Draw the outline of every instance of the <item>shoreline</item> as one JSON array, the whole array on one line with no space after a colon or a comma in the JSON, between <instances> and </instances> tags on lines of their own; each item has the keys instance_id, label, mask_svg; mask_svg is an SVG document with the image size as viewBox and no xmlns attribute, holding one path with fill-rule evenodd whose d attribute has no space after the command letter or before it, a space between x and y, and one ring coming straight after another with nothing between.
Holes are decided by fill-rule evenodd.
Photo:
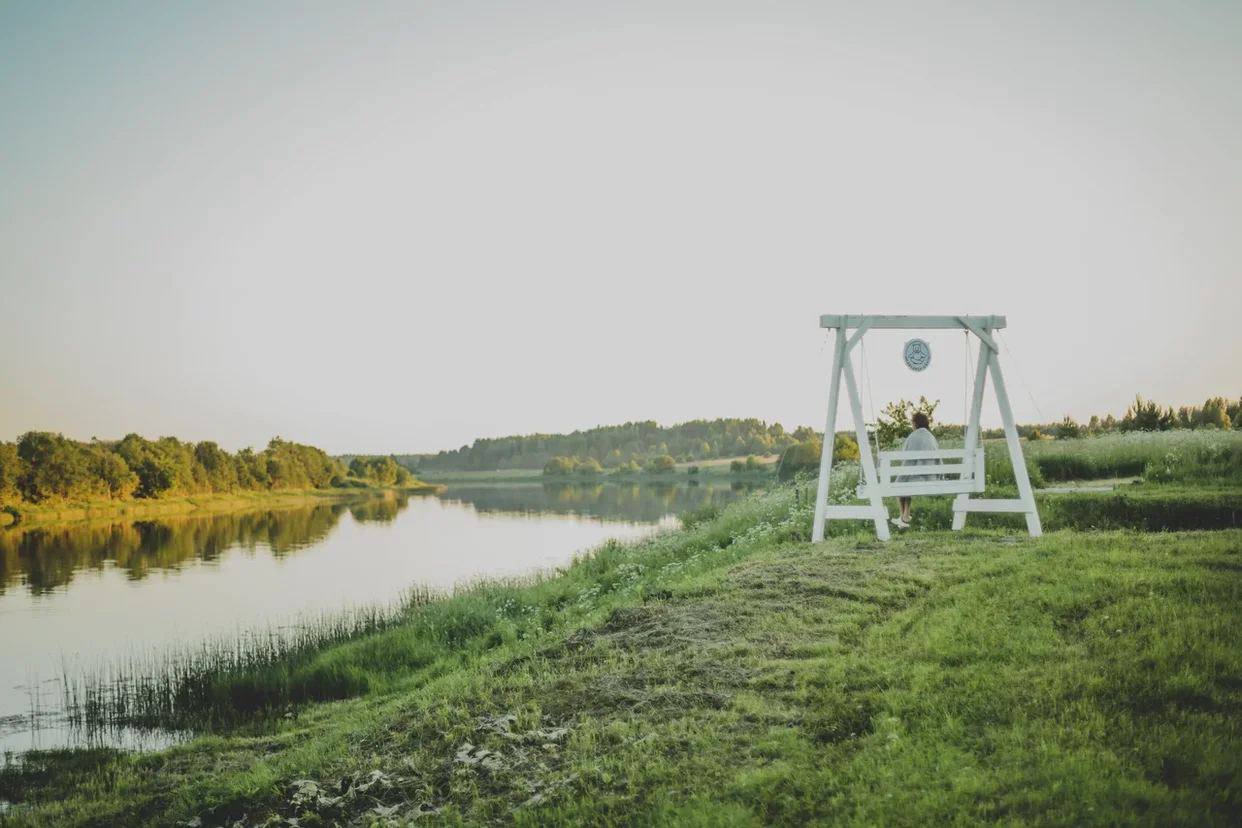
<instances>
[{"instance_id":1,"label":"shoreline","mask_svg":"<svg viewBox=\"0 0 1242 828\"><path fill-rule=\"evenodd\" d=\"M439 494L445 487L439 484L423 482L407 486L377 486L197 494L166 498L88 501L70 501L51 504L22 504L0 513L0 531L9 531L99 522L249 511L257 509L287 509L318 502L340 502L374 496Z\"/></svg>"}]
</instances>

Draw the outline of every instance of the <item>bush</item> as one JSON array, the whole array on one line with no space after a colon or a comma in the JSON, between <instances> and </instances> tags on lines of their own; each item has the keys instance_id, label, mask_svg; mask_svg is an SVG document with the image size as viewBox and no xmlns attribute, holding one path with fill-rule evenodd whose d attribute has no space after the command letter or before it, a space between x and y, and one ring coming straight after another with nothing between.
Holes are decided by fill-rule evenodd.
<instances>
[{"instance_id":1,"label":"bush","mask_svg":"<svg viewBox=\"0 0 1242 828\"><path fill-rule=\"evenodd\" d=\"M784 481L790 480L800 473L817 473L821 460L822 444L819 438L814 438L790 447L783 452L777 466L777 475L779 480ZM857 462L860 458L860 452L856 440L848 435L838 434L834 440L834 462Z\"/></svg>"},{"instance_id":2,"label":"bush","mask_svg":"<svg viewBox=\"0 0 1242 828\"><path fill-rule=\"evenodd\" d=\"M656 473L665 473L673 471L676 465L674 458L670 455L664 454L651 459L648 465L650 471Z\"/></svg>"},{"instance_id":3,"label":"bush","mask_svg":"<svg viewBox=\"0 0 1242 828\"><path fill-rule=\"evenodd\" d=\"M574 459L570 457L560 456L555 456L548 460L543 469L543 474L548 476L565 475L571 474L577 465Z\"/></svg>"}]
</instances>

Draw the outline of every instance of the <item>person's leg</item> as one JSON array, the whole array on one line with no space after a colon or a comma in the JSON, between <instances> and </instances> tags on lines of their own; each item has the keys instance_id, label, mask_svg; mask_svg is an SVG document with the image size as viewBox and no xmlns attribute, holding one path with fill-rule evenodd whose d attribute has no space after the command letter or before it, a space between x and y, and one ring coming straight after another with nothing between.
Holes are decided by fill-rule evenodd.
<instances>
[{"instance_id":1,"label":"person's leg","mask_svg":"<svg viewBox=\"0 0 1242 828\"><path fill-rule=\"evenodd\" d=\"M900 519L906 522L910 522L910 516L911 498L907 497L899 497L900 515Z\"/></svg>"}]
</instances>

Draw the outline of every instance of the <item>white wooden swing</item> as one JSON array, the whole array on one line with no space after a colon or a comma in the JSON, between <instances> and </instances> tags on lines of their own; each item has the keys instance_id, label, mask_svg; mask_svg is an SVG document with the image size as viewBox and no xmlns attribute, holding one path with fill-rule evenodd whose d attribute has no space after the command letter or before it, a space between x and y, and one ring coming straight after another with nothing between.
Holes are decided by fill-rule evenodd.
<instances>
[{"instance_id":1,"label":"white wooden swing","mask_svg":"<svg viewBox=\"0 0 1242 828\"><path fill-rule=\"evenodd\" d=\"M835 346L829 386L829 401L817 491L812 542L823 541L826 520L873 520L878 539L889 540L888 513L882 498L954 494L952 529L963 530L968 512L1011 512L1024 514L1030 536L1039 536L1042 530L1000 366L997 346L991 333L1007 326L1004 316L911 316L823 315L819 326L835 331ZM962 329L974 335L980 342L964 448L929 451L878 451L879 471L873 457L850 353L869 329ZM984 452L980 435L980 415L987 374L991 374L1019 496L1015 499L977 499L969 496L985 491ZM828 503L838 402L842 376L845 383L854 419L861 462L862 481L858 490L859 498L869 500L868 505L836 505ZM909 461L931 461L933 465L901 465Z\"/></svg>"}]
</instances>

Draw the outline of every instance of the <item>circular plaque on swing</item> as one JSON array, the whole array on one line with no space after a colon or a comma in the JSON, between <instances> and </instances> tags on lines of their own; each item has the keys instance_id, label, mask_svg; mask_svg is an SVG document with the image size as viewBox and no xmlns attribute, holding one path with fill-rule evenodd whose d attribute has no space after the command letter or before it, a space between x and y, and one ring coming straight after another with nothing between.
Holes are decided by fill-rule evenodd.
<instances>
[{"instance_id":1,"label":"circular plaque on swing","mask_svg":"<svg viewBox=\"0 0 1242 828\"><path fill-rule=\"evenodd\" d=\"M925 370L930 365L931 357L930 345L924 340L916 338L906 342L903 349L904 361L910 369L917 372Z\"/></svg>"}]
</instances>

